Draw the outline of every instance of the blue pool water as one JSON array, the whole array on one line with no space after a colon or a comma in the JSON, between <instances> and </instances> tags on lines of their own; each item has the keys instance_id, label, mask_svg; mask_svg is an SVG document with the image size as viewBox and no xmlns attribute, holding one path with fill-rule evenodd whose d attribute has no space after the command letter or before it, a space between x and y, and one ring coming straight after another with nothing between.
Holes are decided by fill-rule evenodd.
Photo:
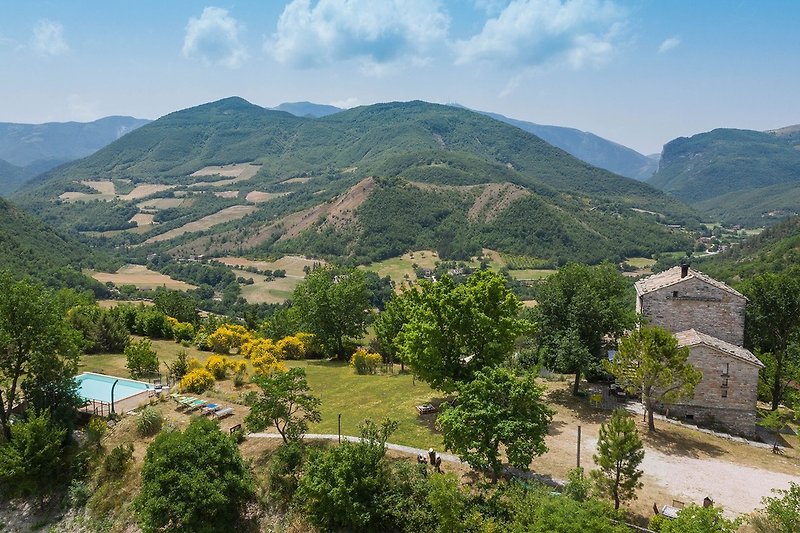
<instances>
[{"instance_id":1,"label":"blue pool water","mask_svg":"<svg viewBox=\"0 0 800 533\"><path fill-rule=\"evenodd\" d=\"M93 373L84 373L74 378L78 385L78 392L81 397L88 400L96 400L111 403L111 390L115 381L118 381L114 391L114 400L115 402L142 392L150 388L149 384L143 382L99 374Z\"/></svg>"}]
</instances>

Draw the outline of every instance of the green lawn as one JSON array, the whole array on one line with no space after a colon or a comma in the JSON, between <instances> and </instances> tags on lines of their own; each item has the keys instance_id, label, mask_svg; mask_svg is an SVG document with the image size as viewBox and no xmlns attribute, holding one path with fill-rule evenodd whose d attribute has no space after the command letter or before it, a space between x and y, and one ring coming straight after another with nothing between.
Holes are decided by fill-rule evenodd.
<instances>
[{"instance_id":1,"label":"green lawn","mask_svg":"<svg viewBox=\"0 0 800 533\"><path fill-rule=\"evenodd\" d=\"M413 380L411 374L399 374L399 365L394 366L396 374L359 375L345 363L320 361L286 361L290 367L305 367L309 384L313 391L321 400L322 422L311 427L311 432L336 434L338 430L338 414L342 415L342 434L358 435L358 426L366 417L378 421L388 417L399 422L399 428L391 438L391 442L423 448L442 449L442 436L433 427L436 415L419 416L415 406L443 396L423 382Z\"/></svg>"},{"instance_id":2,"label":"green lawn","mask_svg":"<svg viewBox=\"0 0 800 533\"><path fill-rule=\"evenodd\" d=\"M626 262L632 266L638 269L642 269L651 267L656 262L653 258L638 257L626 258Z\"/></svg>"}]
</instances>

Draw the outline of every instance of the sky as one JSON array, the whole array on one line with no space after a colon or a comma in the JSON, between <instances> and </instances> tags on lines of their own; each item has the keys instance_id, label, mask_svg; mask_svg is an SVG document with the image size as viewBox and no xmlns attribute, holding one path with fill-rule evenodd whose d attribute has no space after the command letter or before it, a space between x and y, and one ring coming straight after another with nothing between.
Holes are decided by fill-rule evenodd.
<instances>
[{"instance_id":1,"label":"sky","mask_svg":"<svg viewBox=\"0 0 800 533\"><path fill-rule=\"evenodd\" d=\"M646 154L658 153L667 141L720 127L764 130L800 123L800 1L790 0L276 0L216 2L145 0L127 1L0 0L0 122L90 121L108 115L125 115L154 119L170 112L235 95L268 108L284 102L307 101L347 107L390 101L421 100L462 105L536 123L572 127L591 132Z\"/></svg>"}]
</instances>

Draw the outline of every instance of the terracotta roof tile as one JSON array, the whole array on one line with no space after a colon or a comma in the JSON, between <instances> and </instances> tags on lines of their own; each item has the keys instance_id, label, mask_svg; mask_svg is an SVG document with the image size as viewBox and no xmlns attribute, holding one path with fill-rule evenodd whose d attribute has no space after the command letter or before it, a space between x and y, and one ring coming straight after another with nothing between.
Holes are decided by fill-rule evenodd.
<instances>
[{"instance_id":1,"label":"terracotta roof tile","mask_svg":"<svg viewBox=\"0 0 800 533\"><path fill-rule=\"evenodd\" d=\"M679 346L691 346L699 344L704 344L710 346L748 363L763 368L764 364L754 355L749 350L727 342L707 334L692 329L675 333Z\"/></svg>"}]
</instances>

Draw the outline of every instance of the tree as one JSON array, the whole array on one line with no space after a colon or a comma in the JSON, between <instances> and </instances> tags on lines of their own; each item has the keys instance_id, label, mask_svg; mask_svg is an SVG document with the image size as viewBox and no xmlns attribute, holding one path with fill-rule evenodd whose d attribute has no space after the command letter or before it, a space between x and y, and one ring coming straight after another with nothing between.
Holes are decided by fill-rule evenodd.
<instances>
[{"instance_id":1,"label":"tree","mask_svg":"<svg viewBox=\"0 0 800 533\"><path fill-rule=\"evenodd\" d=\"M197 309L197 302L194 297L182 291L171 290L160 288L155 291L153 299L156 308L166 315L174 318L181 322L196 323L198 318Z\"/></svg>"},{"instance_id":2,"label":"tree","mask_svg":"<svg viewBox=\"0 0 800 533\"><path fill-rule=\"evenodd\" d=\"M386 421L380 426L373 424L362 427L362 440L356 443L346 441L318 456L310 462L299 484L297 498L311 521L320 528L327 531L349 531L380 530L382 521L377 508L381 495L388 485L388 468L384 461L386 437L397 427L396 423Z\"/></svg>"},{"instance_id":3,"label":"tree","mask_svg":"<svg viewBox=\"0 0 800 533\"><path fill-rule=\"evenodd\" d=\"M758 533L791 533L800 531L800 484L791 482L788 490L772 490L778 495L762 498L762 503L766 506L752 520L752 525Z\"/></svg>"},{"instance_id":4,"label":"tree","mask_svg":"<svg viewBox=\"0 0 800 533\"><path fill-rule=\"evenodd\" d=\"M443 431L445 448L454 452L476 469L491 468L493 483L502 469L500 446L504 447L509 464L526 471L533 457L545 453L547 449L544 441L553 412L542 403L543 390L535 384L534 377L529 374L520 379L504 368L492 368L475 372L474 380L461 384L455 406L446 408L439 416L437 420Z\"/></svg>"},{"instance_id":5,"label":"tree","mask_svg":"<svg viewBox=\"0 0 800 533\"><path fill-rule=\"evenodd\" d=\"M593 459L598 468L590 473L599 493L614 500L614 509L619 509L621 502L636 498L635 491L643 485L640 481L643 471L638 468L644 457L644 449L634 422L623 409L617 409L613 413L609 422L601 425L597 447L597 454L593 455Z\"/></svg>"},{"instance_id":6,"label":"tree","mask_svg":"<svg viewBox=\"0 0 800 533\"><path fill-rule=\"evenodd\" d=\"M513 350L515 341L519 335L532 330L532 323L519 318L520 302L508 287L506 281L501 275L488 271L480 271L471 275L464 284L456 285L451 276L445 275L437 283L421 280L419 290L408 290L401 299L407 321L394 341L400 348L403 359L419 377L435 388L447 392L455 390L459 383L470 381L476 371L499 365L509 357Z\"/></svg>"},{"instance_id":7,"label":"tree","mask_svg":"<svg viewBox=\"0 0 800 533\"><path fill-rule=\"evenodd\" d=\"M301 368L292 368L285 372L278 372L270 376L257 376L253 380L261 389L261 394L251 406L250 413L245 417L245 422L251 431L260 431L269 426L274 425L283 438L284 443L301 440L303 434L307 431L309 422L318 422L322 419L319 410L320 400L311 394L306 378L305 370Z\"/></svg>"},{"instance_id":8,"label":"tree","mask_svg":"<svg viewBox=\"0 0 800 533\"><path fill-rule=\"evenodd\" d=\"M779 453L779 435L786 425L786 419L783 413L777 411L771 411L757 423L772 433L773 439L773 453Z\"/></svg>"},{"instance_id":9,"label":"tree","mask_svg":"<svg viewBox=\"0 0 800 533\"><path fill-rule=\"evenodd\" d=\"M252 497L254 490L251 474L233 439L221 433L216 422L200 417L191 423L185 431L161 432L148 448L141 472L142 485L141 490L133 505L140 525L145 532L172 530L207 532L230 530L238 520L242 506Z\"/></svg>"},{"instance_id":10,"label":"tree","mask_svg":"<svg viewBox=\"0 0 800 533\"><path fill-rule=\"evenodd\" d=\"M0 368L0 426L7 440L11 438L8 416L17 402L21 377L25 376L24 390L27 398L35 400L34 408L47 409L61 406L60 413L66 416L72 412L71 407L78 403L75 382L71 379L77 371L80 341L80 334L65 322L62 309L52 303L52 293L39 286L26 281L15 281L6 273L0 273Z\"/></svg>"},{"instance_id":11,"label":"tree","mask_svg":"<svg viewBox=\"0 0 800 533\"><path fill-rule=\"evenodd\" d=\"M766 273L747 280L740 288L742 292L749 300L746 310L745 333L745 346L751 349L770 354L775 362L771 373L772 411L776 410L783 398L792 370L800 366L800 349L792 351L788 349L792 343L800 343L800 279L796 276L785 274Z\"/></svg>"},{"instance_id":12,"label":"tree","mask_svg":"<svg viewBox=\"0 0 800 533\"><path fill-rule=\"evenodd\" d=\"M305 324L308 331L314 334L326 352L339 358L347 356L345 345L346 339L360 336L365 332L370 316L370 294L363 272L355 269L345 270L327 266L316 268L308 274L306 280L297 286L293 294L293 304Z\"/></svg>"},{"instance_id":13,"label":"tree","mask_svg":"<svg viewBox=\"0 0 800 533\"><path fill-rule=\"evenodd\" d=\"M124 354L127 361L126 365L133 377L135 378L158 372L159 364L157 354L152 348L152 345L149 339L139 339L141 340L131 342L125 347Z\"/></svg>"},{"instance_id":14,"label":"tree","mask_svg":"<svg viewBox=\"0 0 800 533\"><path fill-rule=\"evenodd\" d=\"M679 347L678 342L673 334L659 326L641 326L622 339L613 361L606 363L606 367L615 377L618 383L623 384L629 392L641 392L647 417L649 431L655 431L653 414L657 402L671 403L683 398L691 398L695 388L702 378L702 374L688 361L689 349Z\"/></svg>"},{"instance_id":15,"label":"tree","mask_svg":"<svg viewBox=\"0 0 800 533\"><path fill-rule=\"evenodd\" d=\"M660 533L734 533L738 531L744 521L743 517L733 520L727 519L722 516L722 508L713 506L705 507L692 504L680 510L676 519L659 519L651 520L651 528Z\"/></svg>"},{"instance_id":16,"label":"tree","mask_svg":"<svg viewBox=\"0 0 800 533\"><path fill-rule=\"evenodd\" d=\"M546 279L537 290L535 314L537 319L540 344L546 351L549 363L562 372L576 373L572 393L578 394L581 375L589 369L598 367L606 355L606 338L617 338L634 323L634 314L630 304L631 299L628 294L629 284L613 265L606 263L595 267L574 263L563 267L555 274Z\"/></svg>"},{"instance_id":17,"label":"tree","mask_svg":"<svg viewBox=\"0 0 800 533\"><path fill-rule=\"evenodd\" d=\"M408 306L404 300L404 298L411 293L407 292L393 295L385 304L385 307L379 314L374 323L374 330L379 343L379 350L387 363L394 363L395 359L400 359L401 367L403 371L404 362L401 356L401 347L397 341L403 327L408 321L408 317L406 313Z\"/></svg>"},{"instance_id":18,"label":"tree","mask_svg":"<svg viewBox=\"0 0 800 533\"><path fill-rule=\"evenodd\" d=\"M14 495L29 495L38 494L53 486L53 476L62 470L62 446L67 430L54 424L48 412L44 411L37 412L33 409L28 412L26 420L14 424L11 428L11 440L0 446L0 481L7 485Z\"/></svg>"}]
</instances>

